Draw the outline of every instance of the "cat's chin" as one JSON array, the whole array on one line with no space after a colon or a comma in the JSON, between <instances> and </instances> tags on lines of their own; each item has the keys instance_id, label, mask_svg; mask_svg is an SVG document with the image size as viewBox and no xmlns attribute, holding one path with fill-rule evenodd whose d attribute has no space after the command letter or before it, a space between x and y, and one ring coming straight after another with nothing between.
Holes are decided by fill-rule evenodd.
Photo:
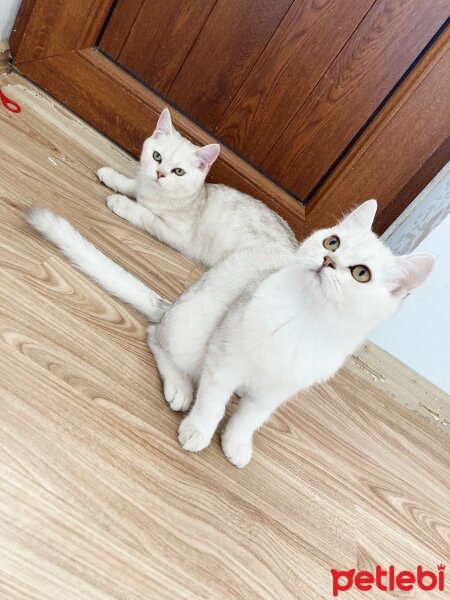
<instances>
[{"instance_id":1,"label":"cat's chin","mask_svg":"<svg viewBox=\"0 0 450 600\"><path fill-rule=\"evenodd\" d=\"M165 197L170 198L174 197L172 193L165 189L163 185L157 180L154 179L150 176L146 176L144 185L146 191L153 194L158 197Z\"/></svg>"},{"instance_id":2,"label":"cat's chin","mask_svg":"<svg viewBox=\"0 0 450 600\"><path fill-rule=\"evenodd\" d=\"M323 267L312 269L310 271L312 280L317 289L319 290L323 297L327 299L327 302L330 301L339 303L338 299L340 295L340 286L338 282L335 278L331 278L325 273Z\"/></svg>"},{"instance_id":3,"label":"cat's chin","mask_svg":"<svg viewBox=\"0 0 450 600\"><path fill-rule=\"evenodd\" d=\"M321 271L322 268L312 267L307 269L303 273L303 279L306 284L307 288L311 291L320 292L321 295L326 294L324 287L324 283Z\"/></svg>"},{"instance_id":4,"label":"cat's chin","mask_svg":"<svg viewBox=\"0 0 450 600\"><path fill-rule=\"evenodd\" d=\"M322 269L321 267L315 268L317 267L313 267L309 269L308 270L308 274L309 273L312 280L316 282L317 282L321 287L323 282L322 275Z\"/></svg>"},{"instance_id":5,"label":"cat's chin","mask_svg":"<svg viewBox=\"0 0 450 600\"><path fill-rule=\"evenodd\" d=\"M146 194L153 195L161 199L180 200L192 197L199 193L201 189L196 190L168 189L164 183L159 180L154 178L151 174L141 174L141 188L145 190Z\"/></svg>"}]
</instances>

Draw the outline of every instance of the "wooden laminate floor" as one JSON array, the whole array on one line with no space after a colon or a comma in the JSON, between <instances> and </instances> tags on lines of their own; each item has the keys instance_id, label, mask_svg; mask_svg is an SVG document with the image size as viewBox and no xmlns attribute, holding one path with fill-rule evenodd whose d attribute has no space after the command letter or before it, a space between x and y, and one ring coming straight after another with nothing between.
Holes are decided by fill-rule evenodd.
<instances>
[{"instance_id":1,"label":"wooden laminate floor","mask_svg":"<svg viewBox=\"0 0 450 600\"><path fill-rule=\"evenodd\" d=\"M330 569L373 569L377 564L409 570L420 564L432 569L449 558L449 440L444 433L391 397L357 357L329 384L303 394L279 411L257 436L253 462L240 472L224 459L216 436L210 447L198 455L182 452L175 436L181 416L170 411L164 402L154 360L145 343L145 321L90 283L26 226L23 217L26 206L41 203L70 218L96 244L167 297L172 299L201 273L195 265L109 213L104 204L108 191L95 180L95 170L106 163L132 173L135 162L16 75L0 78L0 85L25 106L20 116L0 109L0 598L7 600L145 600L214 599L311 600L332 598ZM393 597L375 589L370 594L351 590L339 597L352 599ZM444 598L440 591L399 593L401 598ZM396 390L406 404L407 385Z\"/></svg>"}]
</instances>

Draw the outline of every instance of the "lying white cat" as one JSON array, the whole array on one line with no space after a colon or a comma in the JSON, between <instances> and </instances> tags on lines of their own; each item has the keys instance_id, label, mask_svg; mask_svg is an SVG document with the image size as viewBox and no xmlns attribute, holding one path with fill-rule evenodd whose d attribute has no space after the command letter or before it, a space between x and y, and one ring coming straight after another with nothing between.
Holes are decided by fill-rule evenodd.
<instances>
[{"instance_id":1,"label":"lying white cat","mask_svg":"<svg viewBox=\"0 0 450 600\"><path fill-rule=\"evenodd\" d=\"M207 266L211 266L237 249L273 241L283 242L288 249L298 245L287 223L262 203L232 188L218 184L206 184L205 179L210 167L219 155L220 147L217 143L198 148L173 128L169 110L164 108L153 135L145 141L141 156L139 173L136 180L127 178L108 167L101 168L97 173L99 179L109 187L118 192L108 198L107 205L116 214L146 231L190 258Z\"/></svg>"},{"instance_id":2,"label":"lying white cat","mask_svg":"<svg viewBox=\"0 0 450 600\"><path fill-rule=\"evenodd\" d=\"M138 179L128 180L111 169L100 169L99 178L117 191L137 198L137 203L121 195L110 196L108 204L112 211L211 268L171 305L99 251L66 221L43 208L32 208L27 221L63 251L81 269L110 292L135 307L150 319L148 344L154 353L164 385L164 396L173 410L188 410L196 393L195 404L179 427L179 440L184 450L199 451L206 447L224 414L226 405L235 390L241 397L238 408L227 424L222 435L222 449L231 463L242 468L251 460L253 434L278 407L298 391L330 378L373 329L397 309L403 297L423 282L433 266L434 258L424 254L395 257L371 231L377 201L369 199L333 228L317 231L299 245L285 222L261 203L226 186L204 184L207 171L218 154L219 146L196 147L173 130L168 110L163 111L153 136L144 143Z\"/></svg>"}]
</instances>

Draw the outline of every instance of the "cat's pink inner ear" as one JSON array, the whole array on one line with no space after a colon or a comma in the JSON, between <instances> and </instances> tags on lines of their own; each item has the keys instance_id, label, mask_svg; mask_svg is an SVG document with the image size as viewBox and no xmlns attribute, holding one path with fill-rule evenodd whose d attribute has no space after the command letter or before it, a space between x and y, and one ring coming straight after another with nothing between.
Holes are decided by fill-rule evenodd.
<instances>
[{"instance_id":1,"label":"cat's pink inner ear","mask_svg":"<svg viewBox=\"0 0 450 600\"><path fill-rule=\"evenodd\" d=\"M172 123L170 113L166 107L161 113L158 120L156 127L153 134L153 137L159 137L162 135L170 135L172 132Z\"/></svg>"},{"instance_id":2,"label":"cat's pink inner ear","mask_svg":"<svg viewBox=\"0 0 450 600\"><path fill-rule=\"evenodd\" d=\"M354 210L346 217L344 219L342 223L350 227L356 227L362 229L370 230L372 226L377 210L377 201L373 199L364 202Z\"/></svg>"},{"instance_id":3,"label":"cat's pink inner ear","mask_svg":"<svg viewBox=\"0 0 450 600\"><path fill-rule=\"evenodd\" d=\"M434 265L435 261L434 257L429 254L414 254L396 257L396 262L397 274L395 278L393 290L392 291L393 295L403 298L407 296L410 292L421 285L430 273Z\"/></svg>"},{"instance_id":4,"label":"cat's pink inner ear","mask_svg":"<svg viewBox=\"0 0 450 600\"><path fill-rule=\"evenodd\" d=\"M220 144L210 144L196 150L196 155L199 160L199 166L202 170L208 168L212 165L219 155L220 151Z\"/></svg>"}]
</instances>

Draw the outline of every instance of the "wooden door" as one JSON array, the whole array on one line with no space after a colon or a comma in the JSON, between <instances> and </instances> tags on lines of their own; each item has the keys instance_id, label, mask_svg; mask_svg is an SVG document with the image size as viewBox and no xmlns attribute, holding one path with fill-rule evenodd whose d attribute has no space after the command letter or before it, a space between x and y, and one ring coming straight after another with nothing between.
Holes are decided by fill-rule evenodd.
<instances>
[{"instance_id":1,"label":"wooden door","mask_svg":"<svg viewBox=\"0 0 450 600\"><path fill-rule=\"evenodd\" d=\"M151 132L158 112L166 103L176 107L174 121L177 127L194 141L207 144L213 136L225 144L210 178L239 188L259 198L285 217L300 236L315 226L326 224L366 197L378 197L381 209L377 224L379 232L388 225L449 157L447 137L450 123L446 105L450 85L448 39L445 23L449 7L448 0L435 0L432 7L421 0L205 0L117 0L25 0L17 21L11 48L15 67L137 156L144 138Z\"/></svg>"}]
</instances>

